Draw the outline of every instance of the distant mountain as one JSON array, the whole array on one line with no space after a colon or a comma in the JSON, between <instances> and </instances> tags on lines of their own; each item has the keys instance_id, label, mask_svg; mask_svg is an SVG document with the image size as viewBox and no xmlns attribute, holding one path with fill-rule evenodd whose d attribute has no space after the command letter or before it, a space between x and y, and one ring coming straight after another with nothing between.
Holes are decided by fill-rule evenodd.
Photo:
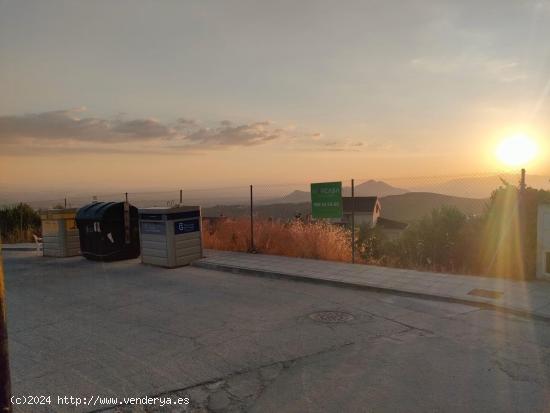
<instances>
[{"instance_id":1,"label":"distant mountain","mask_svg":"<svg viewBox=\"0 0 550 413\"><path fill-rule=\"evenodd\" d=\"M299 214L305 217L306 216L311 213L311 203L309 202L295 203L281 203L262 205L264 204L256 205L254 209L255 216L262 218L284 219L283 220L292 218ZM232 218L245 217L249 217L250 210L248 204L247 206L239 205L217 205L217 206L202 208L202 215L205 217L215 217L224 216Z\"/></svg>"},{"instance_id":2,"label":"distant mountain","mask_svg":"<svg viewBox=\"0 0 550 413\"><path fill-rule=\"evenodd\" d=\"M388 196L380 198L382 217L404 222L412 222L430 213L434 209L445 205L456 207L464 213L470 215L483 213L487 199L476 199L450 196L432 193L410 192L402 194ZM305 216L311 213L311 204L309 199L305 202L277 203L256 205L254 209L256 215L263 218L289 219L298 214ZM229 217L237 217L248 216L249 212L248 206L238 205L219 205L214 207L203 208L203 215L216 217L222 215ZM296 191L309 194L304 191Z\"/></svg>"},{"instance_id":3,"label":"distant mountain","mask_svg":"<svg viewBox=\"0 0 550 413\"><path fill-rule=\"evenodd\" d=\"M382 197L390 195L397 195L409 192L408 190L394 187L382 181L369 180L367 181L355 186L355 196L375 196ZM288 203L297 203L308 202L311 200L309 191L296 190L280 198L262 201L263 204ZM342 191L344 196L351 196L351 187L343 187Z\"/></svg>"},{"instance_id":4,"label":"distant mountain","mask_svg":"<svg viewBox=\"0 0 550 413\"><path fill-rule=\"evenodd\" d=\"M296 203L309 202L311 198L310 197L310 192L306 191L296 190L278 200L278 203Z\"/></svg>"},{"instance_id":5,"label":"distant mountain","mask_svg":"<svg viewBox=\"0 0 550 413\"><path fill-rule=\"evenodd\" d=\"M428 214L435 208L439 208L443 206L454 206L466 214L471 215L476 215L482 213L488 199L482 199L458 197L426 192L410 192L403 194L384 197L380 199L381 207L381 215L386 218L392 219L405 222L410 222L419 219Z\"/></svg>"},{"instance_id":6,"label":"distant mountain","mask_svg":"<svg viewBox=\"0 0 550 413\"><path fill-rule=\"evenodd\" d=\"M519 179L519 173L517 174L503 174L486 176L457 178L441 182L436 182L428 184L418 185L411 187L411 191L418 192L429 192L455 196L459 196L473 198L488 198L494 190L503 185L502 179L512 185L518 185ZM550 181L548 176L532 175L527 174L526 179L527 186L539 189L550 189Z\"/></svg>"},{"instance_id":7,"label":"distant mountain","mask_svg":"<svg viewBox=\"0 0 550 413\"><path fill-rule=\"evenodd\" d=\"M394 187L382 181L369 180L367 181L355 186L354 191L356 196L374 196L383 197L391 195L398 195L409 192L408 190L400 188ZM351 196L351 187L343 187L343 196Z\"/></svg>"}]
</instances>

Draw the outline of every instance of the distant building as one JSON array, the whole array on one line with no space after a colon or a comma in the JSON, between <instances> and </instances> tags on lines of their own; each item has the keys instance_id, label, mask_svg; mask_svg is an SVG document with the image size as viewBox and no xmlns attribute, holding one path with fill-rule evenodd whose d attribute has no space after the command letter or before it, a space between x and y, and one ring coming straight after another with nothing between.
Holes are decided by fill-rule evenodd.
<instances>
[{"instance_id":1,"label":"distant building","mask_svg":"<svg viewBox=\"0 0 550 413\"><path fill-rule=\"evenodd\" d=\"M399 238L404 230L408 227L408 224L402 222L389 219L381 217L379 217L377 222L376 227L381 229L382 233L386 235L389 240L395 240Z\"/></svg>"},{"instance_id":2,"label":"distant building","mask_svg":"<svg viewBox=\"0 0 550 413\"><path fill-rule=\"evenodd\" d=\"M343 215L341 219L333 220L333 223L343 225L351 225L351 221L352 211L355 211L355 223L356 227L367 225L372 228L376 227L381 229L384 234L390 239L397 239L408 226L409 224L381 217L382 209L379 198L375 196L368 197L343 197Z\"/></svg>"},{"instance_id":3,"label":"distant building","mask_svg":"<svg viewBox=\"0 0 550 413\"><path fill-rule=\"evenodd\" d=\"M342 197L343 205L343 215L341 219L334 220L333 222L338 224L349 225L351 224L352 211L355 211L355 226L367 225L371 227L375 226L379 217L381 212L381 208L379 200L375 195L370 197Z\"/></svg>"}]
</instances>

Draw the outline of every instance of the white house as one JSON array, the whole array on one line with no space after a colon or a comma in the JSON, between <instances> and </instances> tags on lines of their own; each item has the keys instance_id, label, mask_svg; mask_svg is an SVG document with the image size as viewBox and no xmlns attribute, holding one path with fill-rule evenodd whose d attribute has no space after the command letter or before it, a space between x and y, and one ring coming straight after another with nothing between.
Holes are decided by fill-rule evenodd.
<instances>
[{"instance_id":1,"label":"white house","mask_svg":"<svg viewBox=\"0 0 550 413\"><path fill-rule=\"evenodd\" d=\"M365 224L372 228L375 227L380 228L385 235L390 239L395 239L399 238L403 231L407 228L408 224L401 222L381 217L381 204L379 198L374 195L369 197L343 197L343 215L341 219L335 220L332 222L342 225L351 225L351 221L352 211L355 211L355 226L359 227Z\"/></svg>"},{"instance_id":2,"label":"white house","mask_svg":"<svg viewBox=\"0 0 550 413\"><path fill-rule=\"evenodd\" d=\"M351 224L352 211L355 211L355 225L360 226L366 224L372 228L376 225L381 212L381 208L379 200L375 195L370 197L342 197L343 205L343 215L341 220L338 220L338 223L345 224Z\"/></svg>"}]
</instances>

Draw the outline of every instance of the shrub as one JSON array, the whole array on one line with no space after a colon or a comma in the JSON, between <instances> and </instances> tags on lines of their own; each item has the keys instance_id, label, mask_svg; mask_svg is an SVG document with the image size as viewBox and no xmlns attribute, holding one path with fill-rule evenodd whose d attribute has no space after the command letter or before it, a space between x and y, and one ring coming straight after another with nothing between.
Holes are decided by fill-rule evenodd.
<instances>
[{"instance_id":1,"label":"shrub","mask_svg":"<svg viewBox=\"0 0 550 413\"><path fill-rule=\"evenodd\" d=\"M294 220L287 223L266 219L254 221L254 232L255 248L257 252L295 257L310 258L349 262L351 258L351 235L346 229L323 222L306 223L299 220ZM214 224L205 224L203 230L203 240L205 248L235 251L248 251L250 247L250 221L246 219L236 219Z\"/></svg>"},{"instance_id":2,"label":"shrub","mask_svg":"<svg viewBox=\"0 0 550 413\"><path fill-rule=\"evenodd\" d=\"M483 224L483 229L480 234L480 241L478 247L478 258L472 262L476 272L485 274L517 278L534 278L535 272L537 233L537 215L538 205L542 203L550 203L550 191L527 188L525 193L524 204L525 230L524 251L522 251L521 239L522 237L520 212L518 201L518 187L507 185L494 191L482 220ZM523 265L523 254L525 254L525 265Z\"/></svg>"},{"instance_id":3,"label":"shrub","mask_svg":"<svg viewBox=\"0 0 550 413\"><path fill-rule=\"evenodd\" d=\"M479 216L468 216L455 207L445 206L435 209L428 215L410 224L398 240L388 240L380 229L363 226L357 229L356 249L362 263L435 271L464 273L521 279L533 277L535 270L537 210L539 203L550 203L550 191L527 189L525 195L525 249L526 263L524 267L521 246L520 215L518 207L518 188L507 184L493 192L484 212ZM324 222L306 223L297 219L286 223L265 219L256 219L254 225L256 251L263 253L351 262L351 235L348 229ZM205 225L204 244L206 248L237 251L247 251L250 247L250 223L249 219L227 220Z\"/></svg>"},{"instance_id":4,"label":"shrub","mask_svg":"<svg viewBox=\"0 0 550 413\"><path fill-rule=\"evenodd\" d=\"M0 208L0 233L3 242L7 243L20 242L29 242L33 241L33 233L38 234L40 233L41 223L39 213L28 205L20 202L19 204L11 206L7 206Z\"/></svg>"}]
</instances>

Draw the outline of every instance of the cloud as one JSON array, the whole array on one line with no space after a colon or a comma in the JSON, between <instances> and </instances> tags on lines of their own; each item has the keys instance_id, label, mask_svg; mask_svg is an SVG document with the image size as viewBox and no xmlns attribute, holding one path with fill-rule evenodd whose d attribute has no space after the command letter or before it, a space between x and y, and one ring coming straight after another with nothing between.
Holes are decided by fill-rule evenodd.
<instances>
[{"instance_id":1,"label":"cloud","mask_svg":"<svg viewBox=\"0 0 550 413\"><path fill-rule=\"evenodd\" d=\"M112 130L117 136L122 135L131 138L145 139L158 138L170 138L176 133L170 128L152 119L137 119L132 121L121 122L113 125Z\"/></svg>"},{"instance_id":2,"label":"cloud","mask_svg":"<svg viewBox=\"0 0 550 413\"><path fill-rule=\"evenodd\" d=\"M238 125L226 120L215 123L216 127L202 127L198 121L182 117L171 123L164 123L152 118L141 118L129 119L120 116L110 119L83 116L85 108L72 109L11 116L0 116L0 142L4 151L18 152L20 147L41 149L56 147L61 154L64 148L69 151L93 152L95 147L99 153L111 148L115 151L126 148L130 151L149 151L160 152L181 149L193 149L200 150L261 145L290 137L289 128L275 127L273 123L268 121L261 121Z\"/></svg>"},{"instance_id":3,"label":"cloud","mask_svg":"<svg viewBox=\"0 0 550 413\"><path fill-rule=\"evenodd\" d=\"M277 142L280 147L295 151L358 151L371 146L361 140L349 138L339 139L332 137L328 141L322 132L310 132L301 130L293 125L279 126L270 121L258 121L240 124L228 120L214 121L209 128L197 120L184 117L177 118L172 122L164 122L151 118L131 118L127 115L116 115L112 118L103 118L86 115L87 110L83 108L71 109L10 116L0 116L0 143L3 153L18 154L38 153L46 155L82 153L130 153L172 154L176 153L195 154L207 151L267 145Z\"/></svg>"},{"instance_id":4,"label":"cloud","mask_svg":"<svg viewBox=\"0 0 550 413\"><path fill-rule=\"evenodd\" d=\"M92 117L82 117L78 116L86 110L84 108L45 112L36 114L29 114L14 116L0 116L0 142L13 142L24 139L57 141L61 140L70 141L103 142L121 142L144 141L162 138L173 138L176 134L175 130L153 119L111 120Z\"/></svg>"},{"instance_id":5,"label":"cloud","mask_svg":"<svg viewBox=\"0 0 550 413\"><path fill-rule=\"evenodd\" d=\"M177 120L178 125L186 127L191 126L191 127L195 127L199 124L198 123L195 119L190 119L182 117Z\"/></svg>"},{"instance_id":6,"label":"cloud","mask_svg":"<svg viewBox=\"0 0 550 413\"><path fill-rule=\"evenodd\" d=\"M438 57L423 57L412 59L410 62L413 68L424 71L430 74L441 75L461 75L468 73L480 74L488 78L507 83L525 79L526 75L516 60L510 59L489 58L478 54L463 54L458 56Z\"/></svg>"},{"instance_id":7,"label":"cloud","mask_svg":"<svg viewBox=\"0 0 550 413\"><path fill-rule=\"evenodd\" d=\"M364 142L360 141L355 141L350 138L343 139L326 141L320 141L317 139L310 141L310 145L317 150L324 152L328 151L333 152L359 152L365 146L366 146ZM309 136L316 135L314 134Z\"/></svg>"},{"instance_id":8,"label":"cloud","mask_svg":"<svg viewBox=\"0 0 550 413\"><path fill-rule=\"evenodd\" d=\"M207 128L202 128L188 135L184 139L185 142L210 146L252 146L264 144L273 141L282 139L289 136L286 130L282 128L273 128L271 122L265 121L235 126L229 121L222 121L220 127L211 129Z\"/></svg>"}]
</instances>

